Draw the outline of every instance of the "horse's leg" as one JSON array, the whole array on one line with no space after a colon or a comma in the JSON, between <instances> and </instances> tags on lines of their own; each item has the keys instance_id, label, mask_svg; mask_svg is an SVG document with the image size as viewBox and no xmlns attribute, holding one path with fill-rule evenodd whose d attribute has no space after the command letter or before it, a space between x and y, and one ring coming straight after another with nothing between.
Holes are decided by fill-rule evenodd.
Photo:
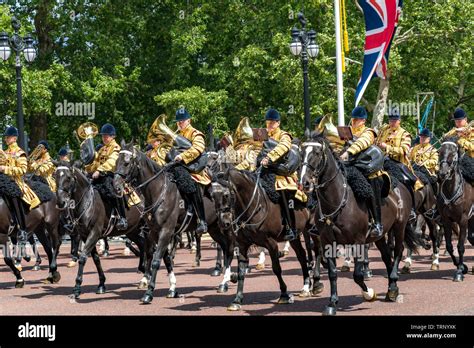
<instances>
[{"instance_id":1,"label":"horse's leg","mask_svg":"<svg viewBox=\"0 0 474 348\"><path fill-rule=\"evenodd\" d=\"M223 244L223 250L222 248L224 259L224 275L222 281L219 285L217 292L220 293L224 293L228 291L228 282L230 281L231 277L231 265L233 257L233 243L231 242L226 242L224 243Z\"/></svg>"},{"instance_id":2,"label":"horse's leg","mask_svg":"<svg viewBox=\"0 0 474 348\"><path fill-rule=\"evenodd\" d=\"M314 262L313 253L314 243L309 234L310 233L304 232L303 233L304 240L306 251L307 249L307 254L308 268L311 270L313 266L313 260Z\"/></svg>"},{"instance_id":3,"label":"horse's leg","mask_svg":"<svg viewBox=\"0 0 474 348\"><path fill-rule=\"evenodd\" d=\"M106 291L105 283L106 279L100 260L100 258L96 247L95 244L91 252L91 255L98 272L99 280L99 285L96 294L104 294Z\"/></svg>"},{"instance_id":4,"label":"horse's leg","mask_svg":"<svg viewBox=\"0 0 474 348\"><path fill-rule=\"evenodd\" d=\"M263 270L265 267L265 258L266 260L265 253L265 248L261 247L258 249L260 250L259 254L259 258L256 267L257 270Z\"/></svg>"},{"instance_id":5,"label":"horse's leg","mask_svg":"<svg viewBox=\"0 0 474 348\"><path fill-rule=\"evenodd\" d=\"M144 260L143 262L145 270L144 275L140 281L138 287L138 289L147 289L151 275L151 264L153 259L154 249L155 242L152 239L151 233L150 233L145 237L144 244Z\"/></svg>"},{"instance_id":6,"label":"horse's leg","mask_svg":"<svg viewBox=\"0 0 474 348\"><path fill-rule=\"evenodd\" d=\"M31 234L28 239L28 243L29 243L32 249L32 250L34 254L35 247L36 245L34 237L34 234ZM26 262L30 262L31 260L31 255L30 255L27 253L26 252L23 256L23 258Z\"/></svg>"},{"instance_id":7,"label":"horse's leg","mask_svg":"<svg viewBox=\"0 0 474 348\"><path fill-rule=\"evenodd\" d=\"M104 257L108 257L110 254L110 249L108 241L108 238L106 237L102 240L104 240L104 250L103 255Z\"/></svg>"},{"instance_id":8,"label":"horse's leg","mask_svg":"<svg viewBox=\"0 0 474 348\"><path fill-rule=\"evenodd\" d=\"M369 245L368 243L364 245L364 250L363 269L364 279L367 280L373 277L373 275L372 271L369 266L369 253L370 243Z\"/></svg>"},{"instance_id":9,"label":"horse's leg","mask_svg":"<svg viewBox=\"0 0 474 348\"><path fill-rule=\"evenodd\" d=\"M348 272L350 271L351 263L351 258L350 251L349 247L346 247L345 252L344 262L342 267L341 268L341 272Z\"/></svg>"},{"instance_id":10,"label":"horse's leg","mask_svg":"<svg viewBox=\"0 0 474 348\"><path fill-rule=\"evenodd\" d=\"M33 235L32 235L29 240L30 243L32 248L33 255L35 255L36 262L32 270L34 271L38 271L40 270L40 266L42 262L42 259L39 250L38 246L35 241Z\"/></svg>"},{"instance_id":11,"label":"horse's leg","mask_svg":"<svg viewBox=\"0 0 474 348\"><path fill-rule=\"evenodd\" d=\"M153 258L151 264L151 274L150 279L147 290L141 300L142 304L150 304L153 299L153 292L155 288L156 284L156 279L157 273L161 264L161 261L167 250L169 242L172 238L173 232L174 234L174 229L172 230L161 228L160 234L156 248L155 252L153 254Z\"/></svg>"},{"instance_id":12,"label":"horse's leg","mask_svg":"<svg viewBox=\"0 0 474 348\"><path fill-rule=\"evenodd\" d=\"M311 295L310 288L311 284L306 253L299 238L290 242L291 245L296 254L298 260L300 264L303 274L304 285L298 296L303 297L310 297ZM311 249L310 252L311 254Z\"/></svg>"},{"instance_id":13,"label":"horse's leg","mask_svg":"<svg viewBox=\"0 0 474 348\"><path fill-rule=\"evenodd\" d=\"M138 270L139 272L143 273L145 272L144 257L144 249L145 251L144 244L145 244L144 237L137 233L138 234L129 234L128 239L136 244L138 248L139 263ZM134 247L130 245L129 247L131 251L135 254L135 251L133 251Z\"/></svg>"},{"instance_id":14,"label":"horse's leg","mask_svg":"<svg viewBox=\"0 0 474 348\"><path fill-rule=\"evenodd\" d=\"M166 250L164 255L163 258L168 275L170 288L166 297L169 298L176 298L178 297L178 293L176 290L176 277L174 273L173 268L172 258L169 252ZM176 239L176 246L178 241Z\"/></svg>"},{"instance_id":15,"label":"horse's leg","mask_svg":"<svg viewBox=\"0 0 474 348\"><path fill-rule=\"evenodd\" d=\"M395 240L394 257L392 265L392 272L388 275L389 279L389 287L386 296L385 300L394 302L398 300L397 299L399 293L399 289L397 285L397 282L399 278L398 271L399 264L403 256L404 244L404 237L405 233L409 233L414 235L413 228L411 224L407 223L404 229L399 229L397 232L393 229L391 230L395 232Z\"/></svg>"},{"instance_id":16,"label":"horse's leg","mask_svg":"<svg viewBox=\"0 0 474 348\"><path fill-rule=\"evenodd\" d=\"M429 229L429 235L433 249L432 260L431 270L439 270L439 244L437 226L433 221L427 219L426 223Z\"/></svg>"},{"instance_id":17,"label":"horse's leg","mask_svg":"<svg viewBox=\"0 0 474 348\"><path fill-rule=\"evenodd\" d=\"M281 267L279 259L280 257L280 253L278 247L278 243L272 239L269 239L267 246L272 262L272 269L277 278L279 282L280 290L281 292L280 297L277 303L280 304L286 304L291 303L289 294L287 292L287 286L283 279ZM307 272L307 268L305 264L304 266L306 269L306 275L303 270L305 279L309 279L309 275ZM306 259L302 262L306 263Z\"/></svg>"},{"instance_id":18,"label":"horse's leg","mask_svg":"<svg viewBox=\"0 0 474 348\"><path fill-rule=\"evenodd\" d=\"M195 260L193 264L193 267L198 267L200 266L201 254L201 236L196 234L195 235L196 245L196 249Z\"/></svg>"},{"instance_id":19,"label":"horse's leg","mask_svg":"<svg viewBox=\"0 0 474 348\"><path fill-rule=\"evenodd\" d=\"M43 226L39 226L35 233L38 239L42 245L46 253L48 258L49 268L49 273L47 278L43 280L43 283L47 283L52 284L56 282L59 282L60 278L59 272L57 272L56 251L57 250L53 250L50 239L48 237Z\"/></svg>"},{"instance_id":20,"label":"horse's leg","mask_svg":"<svg viewBox=\"0 0 474 348\"><path fill-rule=\"evenodd\" d=\"M99 228L96 228L91 231L86 240L79 258L79 262L78 270L73 291L74 298L79 298L81 291L81 287L83 280L84 267L87 261L88 256L96 246L97 241L99 240L98 237L100 233Z\"/></svg>"},{"instance_id":21,"label":"horse's leg","mask_svg":"<svg viewBox=\"0 0 474 348\"><path fill-rule=\"evenodd\" d=\"M243 290L246 271L248 264L249 260L247 255L249 246L245 245L246 246L240 245L239 250L238 258L239 262L238 263L238 268L237 279L238 283L236 296L232 302L227 308L228 311L240 311L243 300Z\"/></svg>"},{"instance_id":22,"label":"horse's leg","mask_svg":"<svg viewBox=\"0 0 474 348\"><path fill-rule=\"evenodd\" d=\"M454 254L454 249L452 243L452 232L453 224L449 221L443 221L445 239L446 245L446 249L451 257L453 263L457 268L459 264L455 255ZM461 276L458 276L458 272L456 271L452 281L456 281L456 277L462 278L462 273L461 271ZM460 282L463 279L459 279Z\"/></svg>"},{"instance_id":23,"label":"horse's leg","mask_svg":"<svg viewBox=\"0 0 474 348\"><path fill-rule=\"evenodd\" d=\"M285 256L289 254L290 242L288 241L286 241L283 249L283 255Z\"/></svg>"},{"instance_id":24,"label":"horse's leg","mask_svg":"<svg viewBox=\"0 0 474 348\"><path fill-rule=\"evenodd\" d=\"M365 283L364 278L364 268L365 252L367 244L364 245L360 244L354 246L358 252L354 254L354 266L353 279L360 287L362 291L363 298L367 301L374 301L377 297L376 293L372 288L368 288Z\"/></svg>"},{"instance_id":25,"label":"horse's leg","mask_svg":"<svg viewBox=\"0 0 474 348\"><path fill-rule=\"evenodd\" d=\"M316 296L322 292L324 288L324 283L320 282L321 276L320 277L322 258L322 250L319 240L318 243L317 243L313 241L313 245L314 245L313 249L315 253L315 257L313 271L312 296Z\"/></svg>"},{"instance_id":26,"label":"horse's leg","mask_svg":"<svg viewBox=\"0 0 474 348\"><path fill-rule=\"evenodd\" d=\"M211 276L220 276L222 272L222 267L223 251L219 243L217 243L216 247L217 253L216 264L214 269L211 274Z\"/></svg>"},{"instance_id":27,"label":"horse's leg","mask_svg":"<svg viewBox=\"0 0 474 348\"><path fill-rule=\"evenodd\" d=\"M330 282L330 290L331 294L329 304L330 305L326 306L323 312L323 315L335 315L337 310L338 297L337 292L337 274L336 261L336 257L331 256L327 258L328 266L328 274Z\"/></svg>"},{"instance_id":28,"label":"horse's leg","mask_svg":"<svg viewBox=\"0 0 474 348\"><path fill-rule=\"evenodd\" d=\"M456 281L463 281L464 277L464 273L465 275L468 271L468 268L466 264L464 264L465 240L466 242L467 232L467 221L462 221L459 225L459 234L457 247L459 260L458 263L456 272L453 280Z\"/></svg>"},{"instance_id":29,"label":"horse's leg","mask_svg":"<svg viewBox=\"0 0 474 348\"><path fill-rule=\"evenodd\" d=\"M390 276L393 272L393 270L392 255L391 257L392 251L390 246L387 242L385 238L381 238L375 242L376 245L381 254L382 261L384 262L386 269L388 277L388 285L390 288L391 284L392 280L391 280Z\"/></svg>"},{"instance_id":30,"label":"horse's leg","mask_svg":"<svg viewBox=\"0 0 474 348\"><path fill-rule=\"evenodd\" d=\"M16 278L15 288L23 288L25 283L25 281L21 274L21 272L15 265L15 263L10 251L7 240L9 238L5 235L5 236L6 237L2 238L2 242L0 245L2 247L3 251L5 264L10 267Z\"/></svg>"},{"instance_id":31,"label":"horse's leg","mask_svg":"<svg viewBox=\"0 0 474 348\"><path fill-rule=\"evenodd\" d=\"M404 261L405 263L404 267L402 268L401 273L406 274L410 273L411 272L412 258L412 250L408 248L407 251L407 256Z\"/></svg>"}]
</instances>

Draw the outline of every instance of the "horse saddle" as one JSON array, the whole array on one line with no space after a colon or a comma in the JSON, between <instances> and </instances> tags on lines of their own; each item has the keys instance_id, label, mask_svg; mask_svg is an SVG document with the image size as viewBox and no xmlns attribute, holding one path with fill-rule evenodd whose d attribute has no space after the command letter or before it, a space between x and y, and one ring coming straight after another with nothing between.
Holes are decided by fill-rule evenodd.
<instances>
[{"instance_id":1,"label":"horse saddle","mask_svg":"<svg viewBox=\"0 0 474 348\"><path fill-rule=\"evenodd\" d=\"M182 141L175 141L176 146L170 149L165 158L166 162L172 162L176 156L186 151L192 146L191 142L182 136L178 136L176 140L180 140L185 139ZM181 163L189 172L194 173L198 173L202 172L205 168L208 162L208 154L209 153L205 152L191 162L187 164Z\"/></svg>"},{"instance_id":2,"label":"horse saddle","mask_svg":"<svg viewBox=\"0 0 474 348\"><path fill-rule=\"evenodd\" d=\"M295 144L293 144L287 154L281 158L276 162L269 165L268 168L273 172L278 175L285 176L289 176L299 168L301 161L298 146ZM264 155L268 154L272 150L278 145L278 142L271 138L263 142L263 147L262 151Z\"/></svg>"}]
</instances>

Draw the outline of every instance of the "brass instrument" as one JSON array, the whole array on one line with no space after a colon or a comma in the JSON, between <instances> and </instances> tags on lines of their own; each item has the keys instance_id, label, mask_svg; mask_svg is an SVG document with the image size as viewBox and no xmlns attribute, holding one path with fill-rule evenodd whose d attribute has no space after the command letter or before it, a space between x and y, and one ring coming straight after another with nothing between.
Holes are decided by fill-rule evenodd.
<instances>
[{"instance_id":1,"label":"brass instrument","mask_svg":"<svg viewBox=\"0 0 474 348\"><path fill-rule=\"evenodd\" d=\"M150 132L160 135L165 136L165 139L167 139L166 143L173 144L177 147L180 152L183 150L189 149L193 144L189 140L182 136L177 134L179 130L173 131L167 126L166 121L166 115L162 114L156 119L151 128Z\"/></svg>"},{"instance_id":2,"label":"brass instrument","mask_svg":"<svg viewBox=\"0 0 474 348\"><path fill-rule=\"evenodd\" d=\"M339 133L336 126L333 124L331 115L327 113L322 119L320 123L318 124L317 129L320 133L324 133L325 137L327 138L331 145L334 149L341 148L345 145L345 141L341 139L340 138Z\"/></svg>"},{"instance_id":3,"label":"brass instrument","mask_svg":"<svg viewBox=\"0 0 474 348\"><path fill-rule=\"evenodd\" d=\"M39 144L29 156L28 159L28 163L31 164L35 162L40 159L45 150L45 146L43 144Z\"/></svg>"},{"instance_id":4,"label":"brass instrument","mask_svg":"<svg viewBox=\"0 0 474 348\"><path fill-rule=\"evenodd\" d=\"M239 123L234 133L233 139L234 143L235 148L236 147L241 144L253 140L253 133L252 129L249 124L249 118L247 117L243 117Z\"/></svg>"},{"instance_id":5,"label":"brass instrument","mask_svg":"<svg viewBox=\"0 0 474 348\"><path fill-rule=\"evenodd\" d=\"M474 126L474 120L473 120L465 126L464 127L456 128L456 132L461 132L465 133L466 131L466 133L471 130Z\"/></svg>"},{"instance_id":6,"label":"brass instrument","mask_svg":"<svg viewBox=\"0 0 474 348\"><path fill-rule=\"evenodd\" d=\"M150 144L155 140L159 140L160 144L157 149L157 153L164 159L166 155L171 149L173 146L173 136L176 136L175 132L172 131L166 124L166 114L162 114L156 118L151 127L148 133L147 138L147 143Z\"/></svg>"},{"instance_id":7,"label":"brass instrument","mask_svg":"<svg viewBox=\"0 0 474 348\"><path fill-rule=\"evenodd\" d=\"M91 122L82 123L76 131L77 137L83 140L80 146L80 155L81 159L85 165L89 165L94 161L95 157L95 153L94 138L99 132L97 125Z\"/></svg>"}]
</instances>

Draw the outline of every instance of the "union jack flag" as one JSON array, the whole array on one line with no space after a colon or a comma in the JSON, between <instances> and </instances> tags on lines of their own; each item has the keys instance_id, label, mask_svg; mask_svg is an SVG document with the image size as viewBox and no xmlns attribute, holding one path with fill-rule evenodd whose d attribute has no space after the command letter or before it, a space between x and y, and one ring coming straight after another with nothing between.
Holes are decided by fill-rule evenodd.
<instances>
[{"instance_id":1,"label":"union jack flag","mask_svg":"<svg viewBox=\"0 0 474 348\"><path fill-rule=\"evenodd\" d=\"M355 96L356 101L354 105L358 105L372 77L377 76L384 78L386 77L389 50L396 28L401 10L402 0L357 0L363 11L365 20L366 33L362 74L357 86Z\"/></svg>"}]
</instances>

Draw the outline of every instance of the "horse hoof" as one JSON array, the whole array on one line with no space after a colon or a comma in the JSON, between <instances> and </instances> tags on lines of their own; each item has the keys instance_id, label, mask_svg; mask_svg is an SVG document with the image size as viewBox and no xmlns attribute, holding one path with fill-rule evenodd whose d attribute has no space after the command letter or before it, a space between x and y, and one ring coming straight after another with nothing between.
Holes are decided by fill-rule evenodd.
<instances>
[{"instance_id":1,"label":"horse hoof","mask_svg":"<svg viewBox=\"0 0 474 348\"><path fill-rule=\"evenodd\" d=\"M362 291L362 295L363 295L365 301L371 302L376 300L377 299L377 295L375 291L371 288L368 288L368 292Z\"/></svg>"},{"instance_id":2,"label":"horse hoof","mask_svg":"<svg viewBox=\"0 0 474 348\"><path fill-rule=\"evenodd\" d=\"M228 285L226 284L220 284L217 290L217 293L226 293L228 290Z\"/></svg>"},{"instance_id":3,"label":"horse hoof","mask_svg":"<svg viewBox=\"0 0 474 348\"><path fill-rule=\"evenodd\" d=\"M227 311L240 311L241 309L241 305L237 303L232 303L227 307Z\"/></svg>"},{"instance_id":4,"label":"horse hoof","mask_svg":"<svg viewBox=\"0 0 474 348\"><path fill-rule=\"evenodd\" d=\"M298 295L299 297L303 297L303 298L307 297L311 297L311 292L308 290L301 290Z\"/></svg>"},{"instance_id":5,"label":"horse hoof","mask_svg":"<svg viewBox=\"0 0 474 348\"><path fill-rule=\"evenodd\" d=\"M411 271L410 267L406 266L404 266L401 271L401 274L410 274L411 272Z\"/></svg>"},{"instance_id":6,"label":"horse hoof","mask_svg":"<svg viewBox=\"0 0 474 348\"><path fill-rule=\"evenodd\" d=\"M15 288L23 288L25 283L25 280L23 279L19 279L21 280L17 280L15 284Z\"/></svg>"},{"instance_id":7,"label":"horse hoof","mask_svg":"<svg viewBox=\"0 0 474 348\"><path fill-rule=\"evenodd\" d=\"M35 265L34 267L33 265L32 271L40 271L40 266L39 265Z\"/></svg>"},{"instance_id":8,"label":"horse hoof","mask_svg":"<svg viewBox=\"0 0 474 348\"><path fill-rule=\"evenodd\" d=\"M251 269L252 268L249 267L245 268L245 273L246 275L250 273L251 273Z\"/></svg>"},{"instance_id":9,"label":"horse hoof","mask_svg":"<svg viewBox=\"0 0 474 348\"><path fill-rule=\"evenodd\" d=\"M346 265L343 265L341 268L341 272L350 272L350 267Z\"/></svg>"},{"instance_id":10,"label":"horse hoof","mask_svg":"<svg viewBox=\"0 0 474 348\"><path fill-rule=\"evenodd\" d=\"M464 279L464 275L460 273L456 273L453 278L453 281L456 282L462 282Z\"/></svg>"},{"instance_id":11,"label":"horse hoof","mask_svg":"<svg viewBox=\"0 0 474 348\"><path fill-rule=\"evenodd\" d=\"M68 268L72 268L76 266L77 264L77 262L75 261L70 261L67 265L66 267Z\"/></svg>"},{"instance_id":12,"label":"horse hoof","mask_svg":"<svg viewBox=\"0 0 474 348\"><path fill-rule=\"evenodd\" d=\"M462 272L463 274L467 274L468 272L468 268L466 264L463 264L462 267Z\"/></svg>"},{"instance_id":13,"label":"horse hoof","mask_svg":"<svg viewBox=\"0 0 474 348\"><path fill-rule=\"evenodd\" d=\"M314 285L312 291L312 295L313 297L316 296L321 293L324 289L324 284L322 283L318 283Z\"/></svg>"},{"instance_id":14,"label":"horse hoof","mask_svg":"<svg viewBox=\"0 0 474 348\"><path fill-rule=\"evenodd\" d=\"M230 281L234 284L236 284L238 282L238 278L236 273L232 273L230 279Z\"/></svg>"},{"instance_id":15,"label":"horse hoof","mask_svg":"<svg viewBox=\"0 0 474 348\"><path fill-rule=\"evenodd\" d=\"M200 266L200 262L198 261L194 261L192 265L192 267L199 267Z\"/></svg>"},{"instance_id":16,"label":"horse hoof","mask_svg":"<svg viewBox=\"0 0 474 348\"><path fill-rule=\"evenodd\" d=\"M106 293L106 289L105 286L99 286L96 292L96 294L104 294Z\"/></svg>"},{"instance_id":17,"label":"horse hoof","mask_svg":"<svg viewBox=\"0 0 474 348\"><path fill-rule=\"evenodd\" d=\"M277 304L288 304L293 303L293 297L286 294L285 295L281 295L277 302Z\"/></svg>"},{"instance_id":18,"label":"horse hoof","mask_svg":"<svg viewBox=\"0 0 474 348\"><path fill-rule=\"evenodd\" d=\"M167 296L166 294L166 298L178 298L179 296L178 297L178 292L175 290L169 290Z\"/></svg>"},{"instance_id":19,"label":"horse hoof","mask_svg":"<svg viewBox=\"0 0 474 348\"><path fill-rule=\"evenodd\" d=\"M196 248L193 247L192 249L191 247L190 254L196 254Z\"/></svg>"},{"instance_id":20,"label":"horse hoof","mask_svg":"<svg viewBox=\"0 0 474 348\"><path fill-rule=\"evenodd\" d=\"M48 277L42 280L41 281L42 284L53 284L53 280L52 276L48 276Z\"/></svg>"},{"instance_id":21,"label":"horse hoof","mask_svg":"<svg viewBox=\"0 0 474 348\"><path fill-rule=\"evenodd\" d=\"M217 268L216 268L212 271L211 275L212 277L216 277L221 275L221 269Z\"/></svg>"},{"instance_id":22,"label":"horse hoof","mask_svg":"<svg viewBox=\"0 0 474 348\"><path fill-rule=\"evenodd\" d=\"M73 292L73 295L74 299L79 299L81 294L81 293L80 291L76 292L77 291Z\"/></svg>"},{"instance_id":23,"label":"horse hoof","mask_svg":"<svg viewBox=\"0 0 474 348\"><path fill-rule=\"evenodd\" d=\"M263 263L258 263L255 268L258 270L261 270L265 269L265 264Z\"/></svg>"},{"instance_id":24,"label":"horse hoof","mask_svg":"<svg viewBox=\"0 0 474 348\"><path fill-rule=\"evenodd\" d=\"M289 252L288 250L283 250L283 255L286 256L290 253Z\"/></svg>"},{"instance_id":25,"label":"horse hoof","mask_svg":"<svg viewBox=\"0 0 474 348\"><path fill-rule=\"evenodd\" d=\"M140 282L137 288L140 289L147 289L148 287L148 282L144 281L140 281Z\"/></svg>"},{"instance_id":26,"label":"horse hoof","mask_svg":"<svg viewBox=\"0 0 474 348\"><path fill-rule=\"evenodd\" d=\"M149 294L145 294L141 299L141 303L146 304L150 304L152 301L153 300L153 296Z\"/></svg>"},{"instance_id":27,"label":"horse hoof","mask_svg":"<svg viewBox=\"0 0 474 348\"><path fill-rule=\"evenodd\" d=\"M431 270L434 271L438 271L439 269L439 264L432 264L431 266Z\"/></svg>"},{"instance_id":28,"label":"horse hoof","mask_svg":"<svg viewBox=\"0 0 474 348\"><path fill-rule=\"evenodd\" d=\"M389 290L386 295L385 300L385 301L390 302L397 302L397 300L399 292L398 288L395 290Z\"/></svg>"},{"instance_id":29,"label":"horse hoof","mask_svg":"<svg viewBox=\"0 0 474 348\"><path fill-rule=\"evenodd\" d=\"M30 256L26 256L22 258L27 262L30 262L31 261L31 257Z\"/></svg>"},{"instance_id":30,"label":"horse hoof","mask_svg":"<svg viewBox=\"0 0 474 348\"><path fill-rule=\"evenodd\" d=\"M336 314L336 308L331 306L326 306L326 307L322 314L324 316L335 316Z\"/></svg>"},{"instance_id":31,"label":"horse hoof","mask_svg":"<svg viewBox=\"0 0 474 348\"><path fill-rule=\"evenodd\" d=\"M105 257L111 256L110 255L109 251L105 251L102 256Z\"/></svg>"}]
</instances>

